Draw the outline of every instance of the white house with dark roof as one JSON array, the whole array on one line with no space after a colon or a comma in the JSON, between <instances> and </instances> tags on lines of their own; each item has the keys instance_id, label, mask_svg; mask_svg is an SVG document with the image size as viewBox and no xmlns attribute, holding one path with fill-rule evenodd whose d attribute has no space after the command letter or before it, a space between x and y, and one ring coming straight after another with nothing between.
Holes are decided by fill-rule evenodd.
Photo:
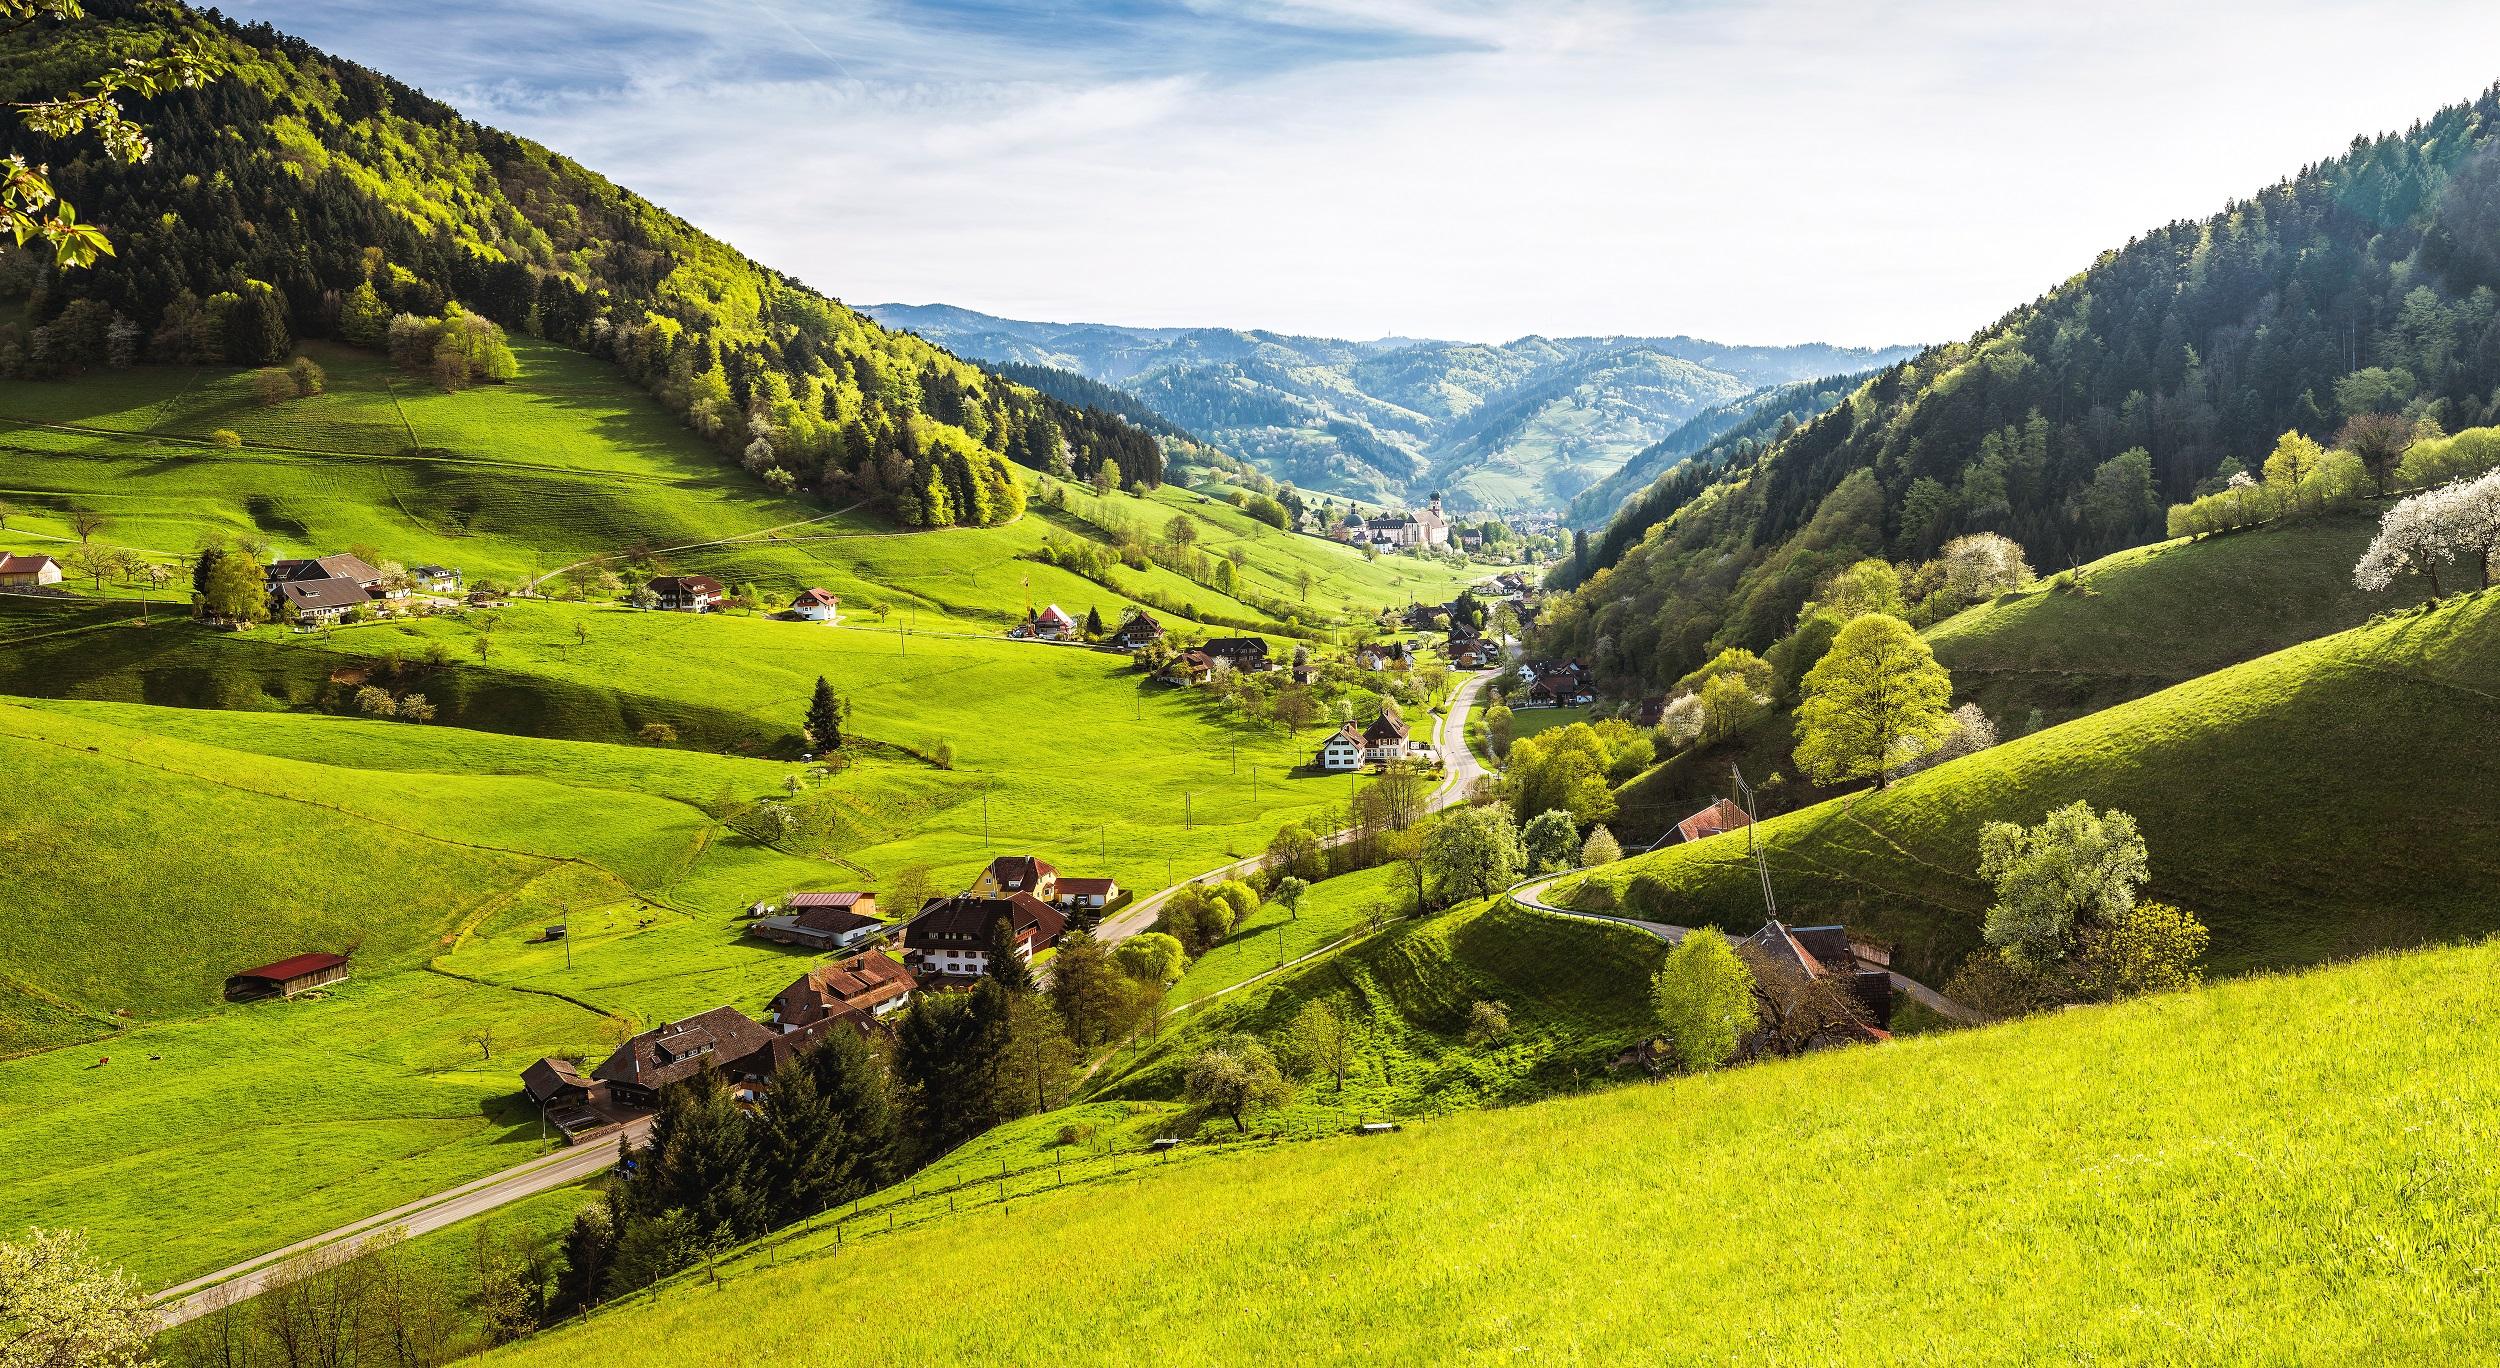
<instances>
[{"instance_id":1,"label":"white house with dark roof","mask_svg":"<svg viewBox=\"0 0 2500 1368\"><path fill-rule=\"evenodd\" d=\"M792 615L802 620L832 624L838 622L839 598L823 588L807 588L797 596L790 610Z\"/></svg>"},{"instance_id":2,"label":"white house with dark roof","mask_svg":"<svg viewBox=\"0 0 2500 1368\"><path fill-rule=\"evenodd\" d=\"M1324 771L1346 771L1359 770L1366 762L1367 748L1363 732L1349 722L1325 739L1316 755L1316 764Z\"/></svg>"}]
</instances>

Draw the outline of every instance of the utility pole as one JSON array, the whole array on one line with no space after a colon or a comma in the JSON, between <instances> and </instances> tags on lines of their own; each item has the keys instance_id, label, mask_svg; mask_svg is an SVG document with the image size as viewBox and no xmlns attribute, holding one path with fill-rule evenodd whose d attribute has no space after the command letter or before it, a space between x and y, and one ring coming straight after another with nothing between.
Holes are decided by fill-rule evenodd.
<instances>
[{"instance_id":1,"label":"utility pole","mask_svg":"<svg viewBox=\"0 0 2500 1368\"><path fill-rule=\"evenodd\" d=\"M1184 828L1186 832L1192 828L1191 804L1194 794L1184 792L1184 811L1185 819Z\"/></svg>"},{"instance_id":2,"label":"utility pole","mask_svg":"<svg viewBox=\"0 0 2500 1368\"><path fill-rule=\"evenodd\" d=\"M1756 791L1745 780L1738 765L1731 760L1731 775L1748 817L1749 848L1756 864L1767 921L1776 921L1778 917L1767 860L1767 849L1760 840Z\"/></svg>"}]
</instances>

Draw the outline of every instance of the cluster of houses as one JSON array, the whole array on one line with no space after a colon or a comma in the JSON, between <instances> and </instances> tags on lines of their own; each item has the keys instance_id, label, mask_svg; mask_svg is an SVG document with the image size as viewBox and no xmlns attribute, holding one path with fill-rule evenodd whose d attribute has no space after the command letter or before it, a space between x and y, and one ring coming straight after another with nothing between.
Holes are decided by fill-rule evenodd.
<instances>
[{"instance_id":1,"label":"cluster of houses","mask_svg":"<svg viewBox=\"0 0 2500 1368\"><path fill-rule=\"evenodd\" d=\"M461 590L464 578L455 568L429 564L408 567L403 576L389 577L357 554L335 553L316 557L276 559L263 571L272 614L304 627L329 625L387 602L405 599L414 593L455 594Z\"/></svg>"},{"instance_id":2,"label":"cluster of houses","mask_svg":"<svg viewBox=\"0 0 2500 1368\"><path fill-rule=\"evenodd\" d=\"M881 916L872 891L805 892L750 908L750 936L843 956L808 970L773 998L762 1022L726 1005L637 1034L588 1071L571 1061L553 1057L534 1061L521 1074L524 1094L569 1138L622 1121L657 1105L661 1088L715 1068L742 1102L760 1099L777 1068L833 1030L877 1032L919 992L968 989L989 973L991 957L1005 947L1027 962L1056 943L1070 927L1097 921L1122 895L1114 878L1063 876L1048 861L1025 855L995 858L964 893L931 899L898 929ZM249 972L263 977L304 972L295 960ZM894 932L900 957L877 944Z\"/></svg>"},{"instance_id":3,"label":"cluster of houses","mask_svg":"<svg viewBox=\"0 0 2500 1368\"><path fill-rule=\"evenodd\" d=\"M1213 638L1199 646L1176 652L1164 666L1160 677L1174 684L1202 684L1210 681L1219 665L1234 673L1265 673L1281 667L1271 657L1267 640L1256 637L1242 636Z\"/></svg>"},{"instance_id":4,"label":"cluster of houses","mask_svg":"<svg viewBox=\"0 0 2500 1368\"><path fill-rule=\"evenodd\" d=\"M1443 514L1441 494L1434 493L1424 509L1369 516L1351 510L1343 522L1331 530L1334 539L1353 545L1368 545L1382 549L1436 549L1449 547L1453 541L1451 525Z\"/></svg>"},{"instance_id":5,"label":"cluster of houses","mask_svg":"<svg viewBox=\"0 0 2500 1368\"><path fill-rule=\"evenodd\" d=\"M48 555L0 552L0 589L40 589L60 584L65 576L60 564Z\"/></svg>"},{"instance_id":6,"label":"cluster of houses","mask_svg":"<svg viewBox=\"0 0 2500 1368\"><path fill-rule=\"evenodd\" d=\"M1384 710L1369 726L1359 728L1350 720L1323 741L1315 757L1315 766L1324 771L1341 772L1358 770L1369 764L1383 764L1398 760L1438 761L1439 753L1431 742L1411 737L1406 723L1397 714Z\"/></svg>"},{"instance_id":7,"label":"cluster of houses","mask_svg":"<svg viewBox=\"0 0 2500 1368\"><path fill-rule=\"evenodd\" d=\"M645 585L656 601L656 607L663 611L701 613L717 611L728 597L728 590L722 581L707 575L668 575L655 577ZM839 621L839 597L824 588L809 587L800 591L780 616L794 620L833 624Z\"/></svg>"},{"instance_id":8,"label":"cluster of houses","mask_svg":"<svg viewBox=\"0 0 2500 1368\"><path fill-rule=\"evenodd\" d=\"M1580 661L1536 661L1523 664L1520 671L1526 686L1510 704L1514 709L1584 706L1594 703L1596 695L1589 672Z\"/></svg>"}]
</instances>

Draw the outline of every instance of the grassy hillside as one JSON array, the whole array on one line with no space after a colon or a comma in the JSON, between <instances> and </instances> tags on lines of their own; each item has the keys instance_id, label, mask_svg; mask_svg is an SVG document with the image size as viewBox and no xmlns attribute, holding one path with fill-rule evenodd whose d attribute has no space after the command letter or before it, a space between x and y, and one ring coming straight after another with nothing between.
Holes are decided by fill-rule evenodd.
<instances>
[{"instance_id":1,"label":"grassy hillside","mask_svg":"<svg viewBox=\"0 0 2500 1368\"><path fill-rule=\"evenodd\" d=\"M1311 1001L1328 1002L1349 1025L1353 1060L1342 1092L1332 1080L1307 1080L1289 1107L1249 1118L1256 1129L1299 1132L1365 1118L1435 1114L1571 1091L1605 1076L1607 1060L1649 1026L1647 986L1664 948L1646 935L1487 904L1424 920L1395 920L1334 954L1266 979L1178 1019L1161 1039L1101 1075L1087 1096L1103 1100L1178 1101L1189 1057L1211 1039L1242 1031L1275 1039ZM1402 871L1393 867L1322 882L1311 891L1312 917L1336 916L1342 905L1390 898ZM1481 1047L1465 1043L1471 1007L1478 1001L1503 1003L1511 1026L1506 1038ZM1195 964L1174 995L1190 999L1208 992L1204 979L1238 979L1242 967L1221 947ZM1277 933L1253 927L1235 937L1249 956ZM1211 1134L1229 1133L1229 1121L1207 1122Z\"/></svg>"},{"instance_id":2,"label":"grassy hillside","mask_svg":"<svg viewBox=\"0 0 2500 1368\"><path fill-rule=\"evenodd\" d=\"M1322 627L1365 619L1381 608L1444 599L1476 575L1404 556L1368 561L1349 548L1279 532L1218 501L1178 488L1100 496L1070 484L1064 509L1035 498L1013 526L897 534L879 518L792 503L741 472L725 471L693 435L609 364L549 345L516 338L517 380L444 394L369 354L317 344L311 349L330 374L327 393L264 407L251 395L250 373L218 367L149 366L64 380L14 382L0 392L0 496L10 503L7 538L30 549L63 549L74 509L106 517L99 540L171 560L211 537L264 540L286 555L368 545L393 560L454 565L474 579L526 580L586 559L644 552L674 571L714 574L779 599L814 585L840 593L853 616L909 609L927 626L997 631L1022 615L1026 600L1100 609L1109 622L1142 600L1177 605L1207 622L1288 630L1277 611ZM1241 554L1238 598L1156 566L1112 568L1107 586L1030 558L1048 537L1111 544L1124 529L1160 538L1174 517L1187 518L1207 555ZM220 449L208 439L221 428L241 435L242 450Z\"/></svg>"},{"instance_id":3,"label":"grassy hillside","mask_svg":"<svg viewBox=\"0 0 2500 1368\"><path fill-rule=\"evenodd\" d=\"M504 1351L501 1363L572 1363L588 1352L628 1368L713 1360L1162 1363L1271 1361L1604 1362L1737 1358L1785 1362L2438 1361L2475 1355L2493 1239L2476 1213L2500 1198L2486 1163L2500 1080L2475 1026L2500 950L2484 945L2268 980L1420 1125L1400 1136L1294 1145L1028 1198L768 1268L742 1265L719 1292L685 1284ZM820 1308L912 1286L948 1285L951 1315L890 1319L869 1343L826 1337ZM1058 1294L1037 1299L1018 1279L960 1279L965 1267L1053 1267Z\"/></svg>"},{"instance_id":4,"label":"grassy hillside","mask_svg":"<svg viewBox=\"0 0 2500 1368\"><path fill-rule=\"evenodd\" d=\"M1939 660L1953 672L1957 701L1975 701L2008 728L2021 726L2032 707L2053 722L2110 706L2265 654L2359 625L2391 606L2390 595L2361 592L2352 582L2352 569L2377 530L2378 509L2366 512L2191 541L2171 541L2117 553L2085 567L2077 579L2056 577L1949 618L1925 633Z\"/></svg>"},{"instance_id":5,"label":"grassy hillside","mask_svg":"<svg viewBox=\"0 0 2500 1368\"><path fill-rule=\"evenodd\" d=\"M1975 875L1978 828L1989 819L2035 822L2049 809L2078 799L2135 813L2151 848L2151 894L2196 911L2213 930L2211 963L2224 970L2307 964L2378 948L2474 935L2500 928L2500 826L2487 781L2500 714L2491 661L2500 656L2500 593L2414 610L2227 669L1935 768L1877 792L1822 803L1765 823L1782 910L1794 921L1838 921L1896 942L1909 972L1940 977L1975 943L1990 891ZM1741 835L1668 848L1588 875L1647 916L1751 929L1762 913ZM1565 901L1587 897L1577 881L1559 890Z\"/></svg>"}]
</instances>

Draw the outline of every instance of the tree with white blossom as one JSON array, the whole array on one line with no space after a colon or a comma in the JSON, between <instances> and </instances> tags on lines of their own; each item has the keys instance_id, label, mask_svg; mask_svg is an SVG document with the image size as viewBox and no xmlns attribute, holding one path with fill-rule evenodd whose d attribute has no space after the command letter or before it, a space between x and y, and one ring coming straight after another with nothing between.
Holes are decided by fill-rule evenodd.
<instances>
[{"instance_id":1,"label":"tree with white blossom","mask_svg":"<svg viewBox=\"0 0 2500 1368\"><path fill-rule=\"evenodd\" d=\"M2386 513L2378 534L2355 567L2354 581L2362 590L2384 591L2406 572L2419 574L2428 582L2433 601L2446 593L2439 574L2442 566L2461 561L2476 567L2482 588L2490 588L2493 560L2500 557L2500 471L2406 498Z\"/></svg>"}]
</instances>

